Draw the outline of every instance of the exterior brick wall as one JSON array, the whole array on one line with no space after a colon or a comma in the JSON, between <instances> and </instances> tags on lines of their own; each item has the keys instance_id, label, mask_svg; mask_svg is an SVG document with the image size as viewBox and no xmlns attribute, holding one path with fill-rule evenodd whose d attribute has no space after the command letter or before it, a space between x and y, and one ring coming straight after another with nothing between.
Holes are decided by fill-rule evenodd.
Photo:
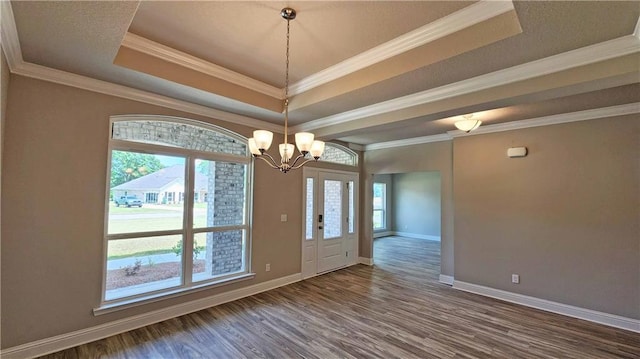
<instances>
[{"instance_id":1,"label":"exterior brick wall","mask_svg":"<svg viewBox=\"0 0 640 359\"><path fill-rule=\"evenodd\" d=\"M208 193L215 194L207 197L207 220L208 226L213 225L217 226L240 225L244 223L245 205L245 183L246 165L226 162L210 162L208 177ZM206 273L213 275L220 275L242 270L244 266L243 244L244 240L243 230L233 230L221 232L213 232L207 233L206 253Z\"/></svg>"},{"instance_id":2,"label":"exterior brick wall","mask_svg":"<svg viewBox=\"0 0 640 359\"><path fill-rule=\"evenodd\" d=\"M246 144L222 133L187 124L178 123L153 120L130 120L126 121L117 121L113 123L113 139L125 140L144 143L167 145L172 145L183 148L208 152L221 153L246 156L247 152Z\"/></svg>"}]
</instances>

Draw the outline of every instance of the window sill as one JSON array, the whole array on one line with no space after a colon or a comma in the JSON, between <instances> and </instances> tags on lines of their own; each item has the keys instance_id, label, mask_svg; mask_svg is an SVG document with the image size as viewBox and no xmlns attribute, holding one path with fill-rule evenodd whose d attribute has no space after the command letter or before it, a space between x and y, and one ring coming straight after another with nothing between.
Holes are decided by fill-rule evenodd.
<instances>
[{"instance_id":1,"label":"window sill","mask_svg":"<svg viewBox=\"0 0 640 359\"><path fill-rule=\"evenodd\" d=\"M248 273L241 275L211 283L211 282L201 284L186 288L179 288L160 293L156 293L141 297L119 301L112 303L104 303L98 307L93 309L94 316L97 316L131 308L167 299L174 298L201 291L247 280L255 278L255 273Z\"/></svg>"}]
</instances>

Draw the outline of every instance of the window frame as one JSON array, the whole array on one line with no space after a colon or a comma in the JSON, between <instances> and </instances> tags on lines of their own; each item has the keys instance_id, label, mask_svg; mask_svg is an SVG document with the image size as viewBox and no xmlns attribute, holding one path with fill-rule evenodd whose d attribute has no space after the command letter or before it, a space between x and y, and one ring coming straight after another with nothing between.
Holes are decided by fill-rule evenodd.
<instances>
[{"instance_id":1,"label":"window frame","mask_svg":"<svg viewBox=\"0 0 640 359\"><path fill-rule=\"evenodd\" d=\"M373 231L383 231L387 229L387 221L386 217L387 205L387 184L383 182L373 182L374 189L376 185L382 185L383 190L382 197L382 208L375 208L375 189L373 192L374 194L372 203L374 203L373 208L374 215L376 211L380 211L382 214L382 226L378 228L375 227L375 221L373 221L374 226Z\"/></svg>"},{"instance_id":2,"label":"window frame","mask_svg":"<svg viewBox=\"0 0 640 359\"><path fill-rule=\"evenodd\" d=\"M156 115L121 115L110 117L107 159L103 244L102 290L99 306L93 310L96 315L177 296L195 291L207 289L255 277L251 267L252 239L253 179L253 161L248 148L248 139L241 135L215 125L204 122L179 117ZM150 154L183 157L185 161L183 222L181 229L147 231L109 234L110 179L112 167L112 151L125 151ZM107 291L108 246L110 241L123 239L144 238L163 235L181 235L183 248L180 285L123 297L106 299ZM238 163L245 166L244 215L243 225L214 226L197 228L193 226L196 160L203 160ZM117 139L113 139L113 127L115 122L150 121L190 125L213 131L243 143L246 147L245 156L187 149L174 146ZM244 270L194 282L193 277L193 259L192 254L195 235L199 233L230 231L228 230L242 230L244 234L243 243L243 256Z\"/></svg>"}]
</instances>

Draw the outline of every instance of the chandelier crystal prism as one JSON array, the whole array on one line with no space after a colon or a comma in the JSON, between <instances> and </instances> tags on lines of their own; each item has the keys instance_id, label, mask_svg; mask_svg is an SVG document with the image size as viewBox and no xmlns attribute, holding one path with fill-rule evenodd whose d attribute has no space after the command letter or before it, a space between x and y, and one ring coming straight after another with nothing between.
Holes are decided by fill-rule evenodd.
<instances>
[{"instance_id":1,"label":"chandelier crystal prism","mask_svg":"<svg viewBox=\"0 0 640 359\"><path fill-rule=\"evenodd\" d=\"M281 158L279 163L270 155L266 151L270 148L273 138L273 133L265 130L257 130L253 132L253 137L248 140L249 149L254 158L258 158L264 161L272 168L277 169L286 174L290 170L300 168L310 161L318 161L324 151L325 143L322 141L314 140L314 133L305 132L295 133L295 142L300 154L292 160L295 149L294 145L288 142L288 116L289 94L290 23L296 16L296 11L291 8L283 8L280 14L287 22L286 49L286 65L284 95L284 143L279 144L279 151ZM312 158L305 158L309 153Z\"/></svg>"}]
</instances>

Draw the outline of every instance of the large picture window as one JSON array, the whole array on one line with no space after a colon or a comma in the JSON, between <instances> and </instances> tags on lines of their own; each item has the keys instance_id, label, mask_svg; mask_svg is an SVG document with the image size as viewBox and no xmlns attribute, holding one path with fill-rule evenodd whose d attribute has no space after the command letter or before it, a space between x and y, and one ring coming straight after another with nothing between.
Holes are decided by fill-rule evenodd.
<instances>
[{"instance_id":1,"label":"large picture window","mask_svg":"<svg viewBox=\"0 0 640 359\"><path fill-rule=\"evenodd\" d=\"M373 183L373 230L382 230L386 229L386 183Z\"/></svg>"},{"instance_id":2,"label":"large picture window","mask_svg":"<svg viewBox=\"0 0 640 359\"><path fill-rule=\"evenodd\" d=\"M154 116L119 116L112 119L109 159L109 182L107 191L105 236L106 246L103 304L136 301L242 278L249 276L249 254L250 232L248 216L250 204L251 159L247 151L247 139L218 127L187 120Z\"/></svg>"}]
</instances>

